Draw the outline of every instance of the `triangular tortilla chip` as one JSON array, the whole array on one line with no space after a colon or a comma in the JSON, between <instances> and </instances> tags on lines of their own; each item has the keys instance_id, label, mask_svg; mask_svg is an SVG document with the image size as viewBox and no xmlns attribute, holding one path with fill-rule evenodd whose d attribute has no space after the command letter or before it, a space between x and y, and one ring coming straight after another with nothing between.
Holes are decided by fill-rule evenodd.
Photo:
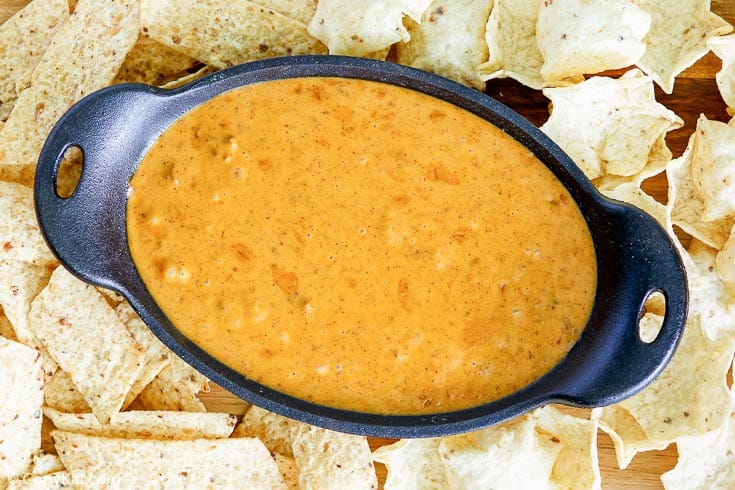
<instances>
[{"instance_id":1,"label":"triangular tortilla chip","mask_svg":"<svg viewBox=\"0 0 735 490\"><path fill-rule=\"evenodd\" d=\"M285 456L293 457L292 446L292 442L290 434L290 427L291 421L287 418L253 405L247 411L233 433L231 437L258 437L272 453L279 453Z\"/></svg>"},{"instance_id":2,"label":"triangular tortilla chip","mask_svg":"<svg viewBox=\"0 0 735 490\"><path fill-rule=\"evenodd\" d=\"M647 451L665 449L669 443L652 442L645 434L633 416L626 410L619 405L614 405L607 407L593 409L591 418L599 420L599 427L610 436L614 444L617 462L620 469L626 469L637 453Z\"/></svg>"},{"instance_id":3,"label":"triangular tortilla chip","mask_svg":"<svg viewBox=\"0 0 735 490\"><path fill-rule=\"evenodd\" d=\"M617 79L606 77L594 77L572 87L545 89L544 94L552 101L553 107L550 117L541 129L562 147L591 180L609 174L624 176L632 176L644 170L652 153L666 133L683 125L683 121L671 111L656 101L652 81L637 70L632 70Z\"/></svg>"},{"instance_id":4,"label":"triangular tortilla chip","mask_svg":"<svg viewBox=\"0 0 735 490\"><path fill-rule=\"evenodd\" d=\"M403 23L404 15L419 23L423 14L432 0L377 0L366 2L359 0L319 0L315 14L308 28L310 34L324 43L329 49L329 54L371 57L377 52L382 52L397 42L406 42L411 38Z\"/></svg>"},{"instance_id":5,"label":"triangular tortilla chip","mask_svg":"<svg viewBox=\"0 0 735 490\"><path fill-rule=\"evenodd\" d=\"M36 350L0 337L0 405L0 486L8 479L24 475L29 469L32 459L32 455L40 449L41 439L43 392L43 375L41 354Z\"/></svg>"},{"instance_id":6,"label":"triangular tortilla chip","mask_svg":"<svg viewBox=\"0 0 735 490\"><path fill-rule=\"evenodd\" d=\"M652 21L650 30L644 39L646 46L646 52L637 64L649 76L668 94L672 94L675 77L706 54L708 50L707 41L711 37L728 33L733 29L727 22L710 11L710 0L636 0L636 4L651 14Z\"/></svg>"},{"instance_id":7,"label":"triangular tortilla chip","mask_svg":"<svg viewBox=\"0 0 735 490\"><path fill-rule=\"evenodd\" d=\"M138 399L146 410L196 411L205 412L207 407L197 398L197 394L202 391L209 392L209 380L172 352L169 356L170 363L141 392Z\"/></svg>"},{"instance_id":8,"label":"triangular tortilla chip","mask_svg":"<svg viewBox=\"0 0 735 490\"><path fill-rule=\"evenodd\" d=\"M137 40L139 7L138 0L124 0L100 3L96 0L80 0L73 13L57 32L31 76L30 85L19 96L11 115L0 133L0 165L35 165L42 146L48 134L60 116L74 103L90 92L108 85L113 79L128 52Z\"/></svg>"},{"instance_id":9,"label":"triangular tortilla chip","mask_svg":"<svg viewBox=\"0 0 735 490\"><path fill-rule=\"evenodd\" d=\"M202 439L187 441L168 441L108 438L58 431L53 431L52 435L56 449L74 481L90 482L114 482L114 488L217 488L239 488L273 490L286 488L275 462L266 448L257 438L220 439L216 440Z\"/></svg>"},{"instance_id":10,"label":"triangular tortilla chip","mask_svg":"<svg viewBox=\"0 0 735 490\"><path fill-rule=\"evenodd\" d=\"M290 18L252 2L241 0L222 2L214 0L142 0L141 21L143 34L170 48L216 68L226 68L243 62L278 56L325 53L325 49L318 41L310 36L304 25Z\"/></svg>"},{"instance_id":11,"label":"triangular tortilla chip","mask_svg":"<svg viewBox=\"0 0 735 490\"><path fill-rule=\"evenodd\" d=\"M492 0L434 0L422 17L420 23L410 20L405 21L410 37L410 42L397 44L397 62L432 72L480 90L485 90L485 82L478 77L477 66L488 59L488 48L485 39L485 28L492 6Z\"/></svg>"},{"instance_id":12,"label":"triangular tortilla chip","mask_svg":"<svg viewBox=\"0 0 735 490\"><path fill-rule=\"evenodd\" d=\"M431 490L445 488L449 488L439 449L442 438L427 438L423 439L403 439L390 445L379 447L373 454L373 461L384 464L387 468L387 475L384 488L388 490L406 489L425 490Z\"/></svg>"},{"instance_id":13,"label":"triangular tortilla chip","mask_svg":"<svg viewBox=\"0 0 735 490\"><path fill-rule=\"evenodd\" d=\"M690 294L690 315L698 315L700 319L700 328L707 339L714 341L735 336L735 305L725 283L721 279L717 268L718 252L695 239L691 240L687 255L691 258L691 262L687 262L687 270Z\"/></svg>"},{"instance_id":14,"label":"triangular tortilla chip","mask_svg":"<svg viewBox=\"0 0 735 490\"><path fill-rule=\"evenodd\" d=\"M172 49L148 37L141 35L125 59L112 83L141 83L160 86L188 74L188 70L200 64L197 60Z\"/></svg>"},{"instance_id":15,"label":"triangular tortilla chip","mask_svg":"<svg viewBox=\"0 0 735 490\"><path fill-rule=\"evenodd\" d=\"M107 423L113 414L119 411L132 384L137 379L143 363L144 353L100 293L92 286L82 282L74 277L62 267L58 267L52 275L49 283L33 301L29 317L32 331L62 369L69 373L76 388L81 392L101 423Z\"/></svg>"},{"instance_id":16,"label":"triangular tortilla chip","mask_svg":"<svg viewBox=\"0 0 735 490\"><path fill-rule=\"evenodd\" d=\"M0 261L18 261L40 266L55 262L55 258L46 244L40 231L34 209L32 189L23 185L0 181L0 234Z\"/></svg>"},{"instance_id":17,"label":"triangular tortilla chip","mask_svg":"<svg viewBox=\"0 0 735 490\"><path fill-rule=\"evenodd\" d=\"M45 406L67 413L83 413L92 412L83 395L76 389L69 374L59 368L46 383L44 391L44 400Z\"/></svg>"},{"instance_id":18,"label":"triangular tortilla chip","mask_svg":"<svg viewBox=\"0 0 735 490\"><path fill-rule=\"evenodd\" d=\"M536 39L544 62L539 71L544 80L552 81L626 67L635 64L647 49L642 40L650 28L651 16L631 0L556 0L539 3L539 10L536 28Z\"/></svg>"},{"instance_id":19,"label":"triangular tortilla chip","mask_svg":"<svg viewBox=\"0 0 735 490\"><path fill-rule=\"evenodd\" d=\"M53 473L64 470L63 464L57 454L51 454L47 453L43 450L40 451L42 452L34 454L32 460L33 460L31 474L38 476Z\"/></svg>"},{"instance_id":20,"label":"triangular tortilla chip","mask_svg":"<svg viewBox=\"0 0 735 490\"><path fill-rule=\"evenodd\" d=\"M162 411L131 411L115 413L107 425L101 425L94 415L89 413L85 414L63 413L50 408L44 408L44 415L49 418L56 428L62 431L116 438L172 440L216 439L229 437L235 427L236 416L225 413L178 412Z\"/></svg>"},{"instance_id":21,"label":"triangular tortilla chip","mask_svg":"<svg viewBox=\"0 0 735 490\"><path fill-rule=\"evenodd\" d=\"M57 30L70 14L67 0L34 0L29 3L12 17L0 25L0 120L5 120L10 113L17 97L16 85L22 76L34 69L40 60L41 56Z\"/></svg>"}]
</instances>

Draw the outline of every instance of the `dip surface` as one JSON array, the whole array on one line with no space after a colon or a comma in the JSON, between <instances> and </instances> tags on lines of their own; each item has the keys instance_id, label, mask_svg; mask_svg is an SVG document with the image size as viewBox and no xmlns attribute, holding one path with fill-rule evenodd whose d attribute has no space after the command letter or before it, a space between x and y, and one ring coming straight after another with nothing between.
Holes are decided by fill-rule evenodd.
<instances>
[{"instance_id":1,"label":"dip surface","mask_svg":"<svg viewBox=\"0 0 735 490\"><path fill-rule=\"evenodd\" d=\"M488 122L450 104L413 91L382 83L334 78L296 78L250 85L218 96L185 114L158 138L132 178L127 214L130 252L146 286L168 317L185 335L219 360L250 378L279 391L320 404L357 411L387 414L418 414L444 412L483 404L525 387L555 366L575 343L589 318L596 287L596 262L592 240L583 217L567 190L530 151Z\"/></svg>"}]
</instances>

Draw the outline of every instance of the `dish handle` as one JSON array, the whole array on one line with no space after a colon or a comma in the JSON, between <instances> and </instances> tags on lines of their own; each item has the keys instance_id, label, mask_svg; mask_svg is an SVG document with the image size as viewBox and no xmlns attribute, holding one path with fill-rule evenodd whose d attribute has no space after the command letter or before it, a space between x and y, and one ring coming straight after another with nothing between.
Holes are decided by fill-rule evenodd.
<instances>
[{"instance_id":1,"label":"dish handle","mask_svg":"<svg viewBox=\"0 0 735 490\"><path fill-rule=\"evenodd\" d=\"M84 98L70 109L59 121L50 133L40 154L35 176L34 189L36 213L42 233L51 250L66 268L85 281L120 291L130 263L125 226L125 210L128 181L147 145L139 136L146 133L140 129L147 119L146 114L154 114L160 107L156 93L152 88L141 85L119 85L104 89ZM62 197L57 190L60 168L66 152L71 147L80 148L83 159L81 173L74 189L68 197Z\"/></svg>"}]
</instances>

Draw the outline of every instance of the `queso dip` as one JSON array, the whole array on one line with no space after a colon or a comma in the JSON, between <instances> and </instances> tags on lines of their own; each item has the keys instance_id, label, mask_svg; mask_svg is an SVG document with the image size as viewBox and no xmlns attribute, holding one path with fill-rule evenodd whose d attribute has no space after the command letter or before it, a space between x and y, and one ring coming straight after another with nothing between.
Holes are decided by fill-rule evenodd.
<instances>
[{"instance_id":1,"label":"queso dip","mask_svg":"<svg viewBox=\"0 0 735 490\"><path fill-rule=\"evenodd\" d=\"M189 111L164 132L150 149L131 180L127 216L128 240L133 259L153 298L182 333L224 364L275 390L319 404L356 411L385 414L437 413L480 405L516 391L542 376L558 363L578 339L590 313L596 289L596 259L592 240L582 215L566 189L528 149L486 121L448 103L417 92L382 83L318 76L265 82L231 90Z\"/></svg>"}]
</instances>

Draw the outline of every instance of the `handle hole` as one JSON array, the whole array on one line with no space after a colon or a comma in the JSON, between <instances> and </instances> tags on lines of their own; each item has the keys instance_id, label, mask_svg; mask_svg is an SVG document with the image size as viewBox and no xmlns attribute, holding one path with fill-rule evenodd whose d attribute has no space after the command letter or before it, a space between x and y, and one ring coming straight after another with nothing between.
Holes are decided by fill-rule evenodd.
<instances>
[{"instance_id":1,"label":"handle hole","mask_svg":"<svg viewBox=\"0 0 735 490\"><path fill-rule=\"evenodd\" d=\"M639 337L642 342L649 344L655 341L659 334L661 329L666 311L666 299L661 291L656 290L650 293L646 299L642 309L641 316L639 320Z\"/></svg>"},{"instance_id":2,"label":"handle hole","mask_svg":"<svg viewBox=\"0 0 735 490\"><path fill-rule=\"evenodd\" d=\"M76 145L72 145L66 149L60 161L55 180L56 189L56 193L59 198L65 199L71 197L78 185L82 173L84 160L82 149Z\"/></svg>"}]
</instances>

